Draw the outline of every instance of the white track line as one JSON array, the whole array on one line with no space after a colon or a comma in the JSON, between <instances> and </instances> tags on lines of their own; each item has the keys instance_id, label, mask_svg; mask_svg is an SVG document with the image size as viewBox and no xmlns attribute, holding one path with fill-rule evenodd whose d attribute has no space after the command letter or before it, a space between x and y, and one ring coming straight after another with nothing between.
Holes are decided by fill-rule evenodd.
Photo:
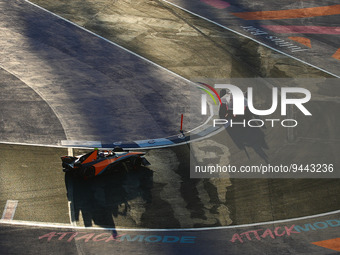
<instances>
[{"instance_id":1,"label":"white track line","mask_svg":"<svg viewBox=\"0 0 340 255\"><path fill-rule=\"evenodd\" d=\"M73 227L77 227L76 221L75 218L74 204L70 201L68 201L68 205L69 215L70 223Z\"/></svg>"},{"instance_id":2,"label":"white track line","mask_svg":"<svg viewBox=\"0 0 340 255\"><path fill-rule=\"evenodd\" d=\"M73 150L74 149L69 147L68 150L68 155L73 157L74 155Z\"/></svg>"},{"instance_id":3,"label":"white track line","mask_svg":"<svg viewBox=\"0 0 340 255\"><path fill-rule=\"evenodd\" d=\"M18 201L16 200L7 200L3 213L1 220L3 220L12 221L14 217L15 213L18 203Z\"/></svg>"},{"instance_id":4,"label":"white track line","mask_svg":"<svg viewBox=\"0 0 340 255\"><path fill-rule=\"evenodd\" d=\"M166 0L160 0L164 2L165 2L190 14L205 20L218 26L232 32L251 40L259 44L279 53L298 61L302 63L310 66L328 74L333 76L337 78L340 78L340 76L332 73L324 69L314 65L296 57L272 47L253 38L225 26L195 13L188 10L180 6L170 2Z\"/></svg>"},{"instance_id":5,"label":"white track line","mask_svg":"<svg viewBox=\"0 0 340 255\"><path fill-rule=\"evenodd\" d=\"M68 23L73 25L78 28L87 32L88 33L93 35L115 46L149 63L161 69L166 71L171 74L197 87L201 87L201 86L170 70L144 57L132 51L101 36L77 24L58 15L38 5L33 3L28 0L23 1L27 3L50 14L51 15L56 17ZM67 146L47 145L40 144L20 143L0 142L0 144L10 144L21 145L38 146L42 146L60 148L67 148ZM211 114L206 123L213 117L213 113L211 111ZM199 128L204 125L205 125L205 123L200 126L193 129L192 131ZM165 146L162 146L158 147L151 147L154 148L158 148L167 147ZM171 146L175 146L180 144L175 144ZM15 74L11 73L12 75L16 76ZM84 147L77 147L79 148L83 148ZM66 132L65 135L67 135Z\"/></svg>"},{"instance_id":6,"label":"white track line","mask_svg":"<svg viewBox=\"0 0 340 255\"><path fill-rule=\"evenodd\" d=\"M126 150L132 150L136 151L141 150L148 150L165 148L179 146L186 144L189 144L193 142L197 142L211 137L225 130L225 129L222 125L222 127L207 135L199 138L187 141L183 141L183 142L166 145L154 146L143 147L137 148L123 148ZM52 145L38 144L24 143L8 142L4 142L0 141L0 146L1 144L12 145L25 146L44 147L48 148L65 149L87 149L92 150L90 149L95 149L95 147L83 147L71 146L73 147L68 146ZM103 150L108 149L112 149L115 145L112 143L113 146L107 148L105 147L99 148ZM149 139L152 140L157 140L155 139Z\"/></svg>"},{"instance_id":7,"label":"white track line","mask_svg":"<svg viewBox=\"0 0 340 255\"><path fill-rule=\"evenodd\" d=\"M40 6L33 3L28 0L23 0L26 2L60 19L81 29L115 46L133 55L138 57L147 62L164 70L192 84L196 85L196 84L180 75L156 63L122 46L111 41L106 38L99 35L75 23L60 16Z\"/></svg>"},{"instance_id":8,"label":"white track line","mask_svg":"<svg viewBox=\"0 0 340 255\"><path fill-rule=\"evenodd\" d=\"M176 231L180 232L193 231L206 231L219 230L240 228L255 227L253 226L279 224L293 221L297 221L311 219L315 218L328 216L336 214L340 214L340 210L315 215L296 218L282 220L263 222L248 224L239 225L231 226L211 227L199 228L194 228L172 229L141 229L119 228L111 228L89 227L81 227L64 224L47 223L39 222L16 221L12 221L0 220L0 224L6 224L24 226L39 227L50 228L69 229L90 230L94 230L111 231L115 230L120 231L124 231L147 232L172 232Z\"/></svg>"},{"instance_id":9,"label":"white track line","mask_svg":"<svg viewBox=\"0 0 340 255\"><path fill-rule=\"evenodd\" d=\"M70 149L93 149L97 147L88 147L61 145L48 145L42 144L28 143L10 142L6 142L0 141L0 145L3 144L11 145L28 146L43 147L68 149L68 155L73 156L73 152L72 150L72 155L69 153L71 153ZM127 150L147 150L164 148L178 146L185 144L191 143L192 142L196 142L210 137L219 133L224 130L224 127L222 127L217 130L205 136L193 140L185 141L168 145L152 146L137 148L124 148ZM208 124L211 119L213 118L214 114L213 108L211 104L208 102L210 111L210 115L208 119L201 125L187 132L189 134L194 131ZM110 148L100 148L103 149L110 149L114 147L114 143L112 143L112 147ZM145 139L148 140L156 140L161 138L156 138L154 139ZM137 141L132 141L135 142Z\"/></svg>"},{"instance_id":10,"label":"white track line","mask_svg":"<svg viewBox=\"0 0 340 255\"><path fill-rule=\"evenodd\" d=\"M0 65L0 69L1 68L15 77L19 80L23 82L26 86L30 87L34 92L38 94L40 98L44 100L45 104L46 103L56 116L60 122L61 125L65 134L66 138L67 139L68 139L68 135L65 130L66 130L65 127L66 126L63 120L59 115L57 111L52 107L48 101L44 99L43 95L41 93L38 89L34 89L34 88L30 86L26 83L13 72L7 69Z\"/></svg>"},{"instance_id":11,"label":"white track line","mask_svg":"<svg viewBox=\"0 0 340 255\"><path fill-rule=\"evenodd\" d=\"M43 147L52 148L68 149L69 148L68 146L54 145L41 144L33 143L28 143L12 142L6 142L0 141L0 146L1 144L10 145L27 146ZM71 148L78 149L84 149L84 147L73 147Z\"/></svg>"},{"instance_id":12,"label":"white track line","mask_svg":"<svg viewBox=\"0 0 340 255\"><path fill-rule=\"evenodd\" d=\"M82 229L104 230L137 231L149 232L154 231L197 231L208 230L227 229L247 227L261 225L282 223L292 221L302 220L319 217L340 213L340 209L339 211L337 211L321 214L316 215L290 219L284 220L274 221L241 225L220 227L204 228L171 229L135 229L113 228L99 228L93 227L89 228L83 227L75 227L64 225L60 225L48 223L40 223L17 221L12 221L0 220L0 224L24 225L28 226L49 227L55 228ZM136 56L162 69L167 71L172 74L188 82L192 83L191 81L158 64L147 59L138 54L123 47L111 41L64 18L41 7L27 0L24 1L61 19L91 34ZM340 77L332 73L295 57L274 48L256 40L224 26L218 23L201 16L165 0L161 0L193 15L201 18L218 26L254 41L262 45L282 54L329 74L339 79ZM6 144L29 145L22 143L10 143L2 142L1 143ZM46 146L49 147L66 148L61 146ZM47 145L42 145L36 144L36 146L45 146Z\"/></svg>"}]
</instances>

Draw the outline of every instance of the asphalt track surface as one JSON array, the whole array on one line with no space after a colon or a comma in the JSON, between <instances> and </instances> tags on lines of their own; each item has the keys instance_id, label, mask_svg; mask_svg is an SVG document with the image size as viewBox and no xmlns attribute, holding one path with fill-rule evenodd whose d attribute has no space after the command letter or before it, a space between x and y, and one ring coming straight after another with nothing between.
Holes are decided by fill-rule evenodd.
<instances>
[{"instance_id":1,"label":"asphalt track surface","mask_svg":"<svg viewBox=\"0 0 340 255\"><path fill-rule=\"evenodd\" d=\"M228 29L244 35L272 48L326 71L339 77L340 73L339 46L340 32L339 21L340 7L338 1L287 1L283 2L271 1L236 1L204 0L198 1L174 0L166 1Z\"/></svg>"},{"instance_id":2,"label":"asphalt track surface","mask_svg":"<svg viewBox=\"0 0 340 255\"><path fill-rule=\"evenodd\" d=\"M3 36L0 66L7 71L7 80L2 96L7 98L6 92L11 83L15 83L20 94L31 88L32 100L40 97L46 104L39 106L41 113L32 109L30 115L32 122L26 125L30 130L13 129L18 123L23 121L6 115L1 118L7 123L2 130L2 140L6 141L10 136L12 141L45 144L58 144L63 135L60 131L60 124L64 131L64 137L68 140L105 141L128 141L170 136L178 133L181 114L186 114L188 125L197 126L186 109L188 109L190 86L195 86L185 79L177 76L126 51L67 22L31 5L13 1L9 2L1 2L3 11L1 20ZM43 114L55 115L59 121L55 117L52 123L37 124ZM39 134L39 129L43 126L52 126L50 132L41 136L40 141L34 134ZM5 105L25 114L26 109L24 104L7 105L4 99ZM23 137L12 140L21 133L33 133L32 137ZM26 85L22 92L20 81ZM168 104L174 100L176 104ZM10 113L10 109L2 114ZM59 38L67 38L66 41Z\"/></svg>"},{"instance_id":3,"label":"asphalt track surface","mask_svg":"<svg viewBox=\"0 0 340 255\"><path fill-rule=\"evenodd\" d=\"M58 254L110 254L114 253L133 254L209 254L273 254L273 252L280 254L335 254L339 251L338 240L332 240L338 233L336 226L339 222L339 213L331 215L318 217L317 220L312 218L303 220L278 223L261 224L254 226L226 229L177 231L179 230L141 231L108 230L79 229L48 227L43 228L35 227L26 228L21 226L2 225L1 239L9 254L19 254L23 251L27 254L36 254L37 250L42 254L50 253L58 249ZM318 243L320 237L332 239L330 242ZM325 252L325 246L334 248ZM299 227L304 227L308 226L304 231Z\"/></svg>"},{"instance_id":4,"label":"asphalt track surface","mask_svg":"<svg viewBox=\"0 0 340 255\"><path fill-rule=\"evenodd\" d=\"M6 201L13 199L19 201L13 220L1 220L1 253L8 254L34 253L77 254L108 254L118 252L124 254L180 254L184 253L198 254L334 254L339 250L339 189L338 179L250 179L190 179L188 168L190 150L200 155L201 144L196 144L148 151L147 157L153 165L149 168L114 178L103 178L87 182L63 175L60 168L59 156L67 153L67 149L1 144L1 154L6 159L1 162L1 207L5 208ZM287 143L287 132L281 129L262 130L254 137L250 131L225 131L203 143L203 152L206 145L218 152L227 143L228 163L237 164L242 161L249 164L268 161L274 163L296 159L306 163L310 157L339 165L337 154L340 142L336 131L338 102L336 86L320 89L316 86L311 88L316 97L309 107L328 123L324 132L320 133L323 127L320 123L312 128L310 121L304 122L291 141ZM54 113L52 99L47 100L30 88L33 83L27 84L32 70L25 71L27 82L18 79L21 63L25 63L23 55L16 55L15 46L11 51L8 42L18 43L18 51L25 47L14 36L21 26L11 27L9 22L30 21L24 14L22 19L13 18L20 8L28 9L32 18L41 11L21 1L14 1L10 4L2 2L2 9L11 5L11 13L5 20L5 45L2 52L12 52L12 58L2 63L7 65L2 72L2 108L2 125L7 132L2 140L53 144L59 139L68 138L59 115ZM328 109L330 117L320 115L323 107ZM19 96L24 101L21 108L16 107ZM143 230L124 230L120 228L146 228ZM94 139L102 139L90 128ZM85 227L111 227L105 229L81 228ZM307 218L278 221L303 216ZM55 17L47 16L53 20L59 21ZM327 213L323 215L309 216L320 213ZM59 223L55 228L51 223ZM265 224L255 222L270 222ZM217 228L230 225L234 226Z\"/></svg>"}]
</instances>

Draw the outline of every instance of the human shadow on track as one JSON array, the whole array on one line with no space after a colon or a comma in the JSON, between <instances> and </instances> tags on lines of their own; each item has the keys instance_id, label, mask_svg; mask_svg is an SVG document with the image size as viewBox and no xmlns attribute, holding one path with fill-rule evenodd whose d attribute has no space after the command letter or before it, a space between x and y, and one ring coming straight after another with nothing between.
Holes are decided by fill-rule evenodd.
<instances>
[{"instance_id":1,"label":"human shadow on track","mask_svg":"<svg viewBox=\"0 0 340 255\"><path fill-rule=\"evenodd\" d=\"M265 140L265 135L261 128L241 127L229 127L225 129L235 144L240 150L244 150L248 157L249 159L249 155L247 151L247 147L251 147L266 163L270 163L268 161L268 157L265 151L264 150L269 148Z\"/></svg>"},{"instance_id":2,"label":"human shadow on track","mask_svg":"<svg viewBox=\"0 0 340 255\"><path fill-rule=\"evenodd\" d=\"M140 167L139 169L119 172L99 176L93 179L85 180L74 177L69 174L65 174L65 182L69 201L71 202L71 209L74 216L74 221L86 227L98 226L105 227L115 228L114 218L123 216L121 220L134 221L139 221L138 217L131 216L130 212L133 213L137 211L144 210L145 205L152 202L151 191L153 184L153 171L145 167ZM133 200L134 200L132 207L128 202Z\"/></svg>"},{"instance_id":3,"label":"human shadow on track","mask_svg":"<svg viewBox=\"0 0 340 255\"><path fill-rule=\"evenodd\" d=\"M247 109L244 116L237 116L229 117L233 115L231 111L227 111L224 103L219 111L219 117L222 119L226 118L229 122L232 121L236 125L232 126L228 125L225 129L239 150L244 150L249 160L249 155L247 151L247 147L251 147L266 163L269 163L267 154L264 150L269 148L265 140L265 134L262 129L265 129L265 126L259 127L251 127L247 125L247 121L253 119L260 119L259 116L253 114ZM261 126L261 122L256 124L254 123L251 125L257 126Z\"/></svg>"}]
</instances>

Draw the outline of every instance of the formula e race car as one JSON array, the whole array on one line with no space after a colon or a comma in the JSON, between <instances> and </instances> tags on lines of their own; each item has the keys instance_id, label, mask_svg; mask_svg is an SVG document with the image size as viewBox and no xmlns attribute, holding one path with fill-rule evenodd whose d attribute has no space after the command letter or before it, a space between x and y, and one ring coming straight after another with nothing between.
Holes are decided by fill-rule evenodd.
<instances>
[{"instance_id":1,"label":"formula e race car","mask_svg":"<svg viewBox=\"0 0 340 255\"><path fill-rule=\"evenodd\" d=\"M69 172L76 176L82 177L86 179L111 172L118 172L131 169L137 170L141 165L146 166L151 164L144 158L145 152L136 152L124 151L120 148L115 148L114 150L108 151L99 150L97 149L86 154L75 157L71 156L61 156L63 170L65 173Z\"/></svg>"}]
</instances>

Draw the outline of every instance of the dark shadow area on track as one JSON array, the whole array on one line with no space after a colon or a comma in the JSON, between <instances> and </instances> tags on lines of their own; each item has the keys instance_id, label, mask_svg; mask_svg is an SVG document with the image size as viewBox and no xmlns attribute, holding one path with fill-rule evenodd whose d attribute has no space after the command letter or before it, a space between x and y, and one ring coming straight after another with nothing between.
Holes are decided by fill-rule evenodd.
<instances>
[{"instance_id":1,"label":"dark shadow area on track","mask_svg":"<svg viewBox=\"0 0 340 255\"><path fill-rule=\"evenodd\" d=\"M265 151L269 149L265 139L265 134L262 130L261 128L256 128L256 129L248 127L239 127L235 126L237 127L230 127L226 128L226 130L230 137L240 150L243 150L247 155L247 156L249 160L249 156L247 152L247 147L252 148L267 164L268 162L268 157ZM234 121L238 122L242 122L243 119L239 119L235 118Z\"/></svg>"},{"instance_id":2,"label":"dark shadow area on track","mask_svg":"<svg viewBox=\"0 0 340 255\"><path fill-rule=\"evenodd\" d=\"M51 144L55 143L55 139L60 140L67 139L59 120L53 111L45 101L33 90L13 75L0 68L0 78L1 76L0 86L0 141L9 142L18 142L41 143Z\"/></svg>"},{"instance_id":3,"label":"dark shadow area on track","mask_svg":"<svg viewBox=\"0 0 340 255\"><path fill-rule=\"evenodd\" d=\"M132 212L141 208L131 208L129 201L133 200L140 197L144 201L137 204L142 207L152 202L152 196L151 191L153 187L153 171L145 167L140 167L137 169L122 169L122 171L117 173L108 173L93 179L85 180L74 177L69 174L65 174L65 182L69 200L72 204L74 211L75 221L87 227L97 226L115 228L114 218L121 216L126 217ZM82 219L80 218L81 213Z\"/></svg>"},{"instance_id":4,"label":"dark shadow area on track","mask_svg":"<svg viewBox=\"0 0 340 255\"><path fill-rule=\"evenodd\" d=\"M187 82L97 37L73 25L35 7L24 2L27 8L11 10L21 17L16 27L18 33L24 34L31 52L38 56L41 61L45 62L50 74L54 77L61 77L51 82L48 93L45 88L39 90L45 90L45 94L54 94L58 97L64 95L61 101L55 102L51 99L49 104L56 108L60 116L71 116L62 120L67 135L70 140L96 140L108 143L112 142L165 137L178 133L181 113L187 113L187 108L184 104L187 100L188 94L180 89L182 85L189 86ZM74 73L63 76L68 69L73 71L74 67L84 69L75 75L79 75L78 87L73 82ZM186 114L186 121L194 126L204 120L197 120L201 115L193 116L194 120ZM82 12L91 13L91 3L87 3ZM81 119L82 124L74 121L69 112L73 112L74 119ZM51 58L51 53L58 54L56 59ZM14 5L6 2L9 6Z\"/></svg>"},{"instance_id":5,"label":"dark shadow area on track","mask_svg":"<svg viewBox=\"0 0 340 255\"><path fill-rule=\"evenodd\" d=\"M254 119L260 120L260 117L251 113L247 107L244 116L233 116L232 110L227 110L226 104L222 104L219 108L219 118L227 120L229 122L225 126L225 130L239 150L243 150L247 156L248 160L250 159L249 155L247 151L247 147L251 148L268 164L268 157L265 150L269 150L265 137L265 134L262 129L266 129L265 125L261 128L253 128L246 124L249 120ZM253 125L258 126L262 126L257 120ZM219 95L222 97L225 93L221 91L223 93Z\"/></svg>"}]
</instances>

